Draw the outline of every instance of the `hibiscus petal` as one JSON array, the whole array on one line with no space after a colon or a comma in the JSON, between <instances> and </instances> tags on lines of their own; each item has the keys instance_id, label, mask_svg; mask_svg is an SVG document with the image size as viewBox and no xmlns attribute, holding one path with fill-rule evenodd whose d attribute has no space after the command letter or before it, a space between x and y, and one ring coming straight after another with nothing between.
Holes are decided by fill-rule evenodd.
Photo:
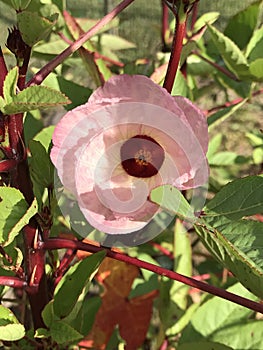
<instances>
[{"instance_id":1,"label":"hibiscus petal","mask_svg":"<svg viewBox=\"0 0 263 350\"><path fill-rule=\"evenodd\" d=\"M186 118L175 102L174 104L174 99L167 91L167 90L156 84L150 79L142 75L135 75L131 76L126 74L121 75L110 78L104 86L98 88L89 98L89 103L94 104L99 104L105 105L117 103L134 102L138 103L139 102L147 103L159 106L169 110L181 116L182 120Z\"/></svg>"},{"instance_id":2,"label":"hibiscus petal","mask_svg":"<svg viewBox=\"0 0 263 350\"><path fill-rule=\"evenodd\" d=\"M201 110L194 105L190 100L184 97L180 96L174 96L174 99L177 104L183 112L196 136L202 147L204 154L206 154L208 147L208 142L207 123L206 119L204 115Z\"/></svg>"},{"instance_id":3,"label":"hibiscus petal","mask_svg":"<svg viewBox=\"0 0 263 350\"><path fill-rule=\"evenodd\" d=\"M182 190L199 186L206 182L208 177L208 168L205 154L207 150L208 137L207 124L202 112L187 99L182 97L172 97L166 90L155 84L148 77L122 75L110 79L105 85L94 92L87 103L67 113L57 125L53 138L53 147L51 153L51 159L57 168L59 176L65 188L69 189L75 196L82 212L91 225L102 231L113 234L121 234L142 230L159 211L158 205L148 201L148 195L152 189L162 184L170 184ZM164 159L160 164L159 172L148 178L141 179L130 175L123 169L120 149L126 141L138 135L143 135L157 143L164 151Z\"/></svg>"}]
</instances>

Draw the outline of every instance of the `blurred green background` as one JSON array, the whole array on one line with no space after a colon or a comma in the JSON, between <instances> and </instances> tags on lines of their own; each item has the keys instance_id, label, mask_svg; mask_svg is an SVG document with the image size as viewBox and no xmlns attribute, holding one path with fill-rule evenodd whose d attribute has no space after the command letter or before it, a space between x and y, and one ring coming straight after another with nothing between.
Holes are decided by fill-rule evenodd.
<instances>
[{"instance_id":1,"label":"blurred green background","mask_svg":"<svg viewBox=\"0 0 263 350\"><path fill-rule=\"evenodd\" d=\"M160 46L160 38L161 0L152 0L148 1L142 0L134 0L134 3L130 5L127 9L120 14L120 26L118 29L118 34L136 43L140 52L139 56L150 55L154 53ZM118 4L121 0L64 0L68 9L77 17L81 17L100 18L106 11L111 9ZM200 0L199 5L200 13L211 11L219 11L221 14L220 20L216 24L223 27L228 17L231 16L244 8L256 0L245 0L241 1L233 0ZM0 0L0 44L2 48L6 41L7 35L7 28L15 24L15 12Z\"/></svg>"}]
</instances>

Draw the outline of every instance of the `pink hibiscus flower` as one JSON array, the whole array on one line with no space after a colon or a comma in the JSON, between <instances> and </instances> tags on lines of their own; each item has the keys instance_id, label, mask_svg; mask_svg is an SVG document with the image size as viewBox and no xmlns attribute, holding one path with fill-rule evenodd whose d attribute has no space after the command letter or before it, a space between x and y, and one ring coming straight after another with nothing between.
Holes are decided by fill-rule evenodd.
<instances>
[{"instance_id":1,"label":"pink hibiscus flower","mask_svg":"<svg viewBox=\"0 0 263 350\"><path fill-rule=\"evenodd\" d=\"M51 153L51 158L57 169L58 175L64 187L74 195L82 212L89 223L100 231L111 234L125 234L142 229L159 211L158 205L149 201L149 195L152 189L160 185L169 184L183 190L197 187L205 183L208 178L208 169L206 157L208 141L208 130L206 120L201 111L186 98L178 96L172 97L167 91L144 76L134 76L122 75L113 77L93 93L86 104L78 107L67 113L56 126L53 138L53 147Z\"/></svg>"}]
</instances>

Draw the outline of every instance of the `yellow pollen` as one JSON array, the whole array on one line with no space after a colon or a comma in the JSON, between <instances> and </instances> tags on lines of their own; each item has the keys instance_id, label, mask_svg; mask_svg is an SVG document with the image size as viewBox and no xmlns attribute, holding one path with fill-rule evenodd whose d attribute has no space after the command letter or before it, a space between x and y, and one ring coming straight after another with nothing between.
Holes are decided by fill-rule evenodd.
<instances>
[{"instance_id":1,"label":"yellow pollen","mask_svg":"<svg viewBox=\"0 0 263 350\"><path fill-rule=\"evenodd\" d=\"M143 165L145 166L152 162L152 159L151 152L146 150L141 149L136 153L134 158L135 158L136 163L141 166Z\"/></svg>"}]
</instances>

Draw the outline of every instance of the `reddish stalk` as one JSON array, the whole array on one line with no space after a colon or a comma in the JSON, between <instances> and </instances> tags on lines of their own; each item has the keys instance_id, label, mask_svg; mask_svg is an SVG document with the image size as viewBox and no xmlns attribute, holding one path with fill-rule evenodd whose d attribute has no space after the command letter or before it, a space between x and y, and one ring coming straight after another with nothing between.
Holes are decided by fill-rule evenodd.
<instances>
[{"instance_id":1,"label":"reddish stalk","mask_svg":"<svg viewBox=\"0 0 263 350\"><path fill-rule=\"evenodd\" d=\"M94 52L91 51L86 48L88 47L81 46L77 51L89 73L96 86L101 86L105 84L104 76L102 75L96 62ZM71 16L69 12L63 10L63 14L65 22L70 33L73 39L76 40L80 38L81 36L85 34L85 32L77 22L75 18ZM90 63L92 60L92 66Z\"/></svg>"},{"instance_id":2,"label":"reddish stalk","mask_svg":"<svg viewBox=\"0 0 263 350\"><path fill-rule=\"evenodd\" d=\"M191 25L191 31L193 31L194 27L195 24L197 19L198 13L198 2L195 2L193 6L192 12Z\"/></svg>"},{"instance_id":3,"label":"reddish stalk","mask_svg":"<svg viewBox=\"0 0 263 350\"><path fill-rule=\"evenodd\" d=\"M27 282L17 277L5 276L0 276L0 285L5 286L11 287L14 288L25 288L27 286Z\"/></svg>"},{"instance_id":4,"label":"reddish stalk","mask_svg":"<svg viewBox=\"0 0 263 350\"><path fill-rule=\"evenodd\" d=\"M172 50L164 83L163 87L170 93L171 93L176 75L180 60L181 53L183 45L183 41L185 34L187 17L187 13L182 19L177 13L175 14L176 18L176 25L174 37L172 46Z\"/></svg>"},{"instance_id":5,"label":"reddish stalk","mask_svg":"<svg viewBox=\"0 0 263 350\"><path fill-rule=\"evenodd\" d=\"M166 51L167 45L167 34L169 30L169 23L168 21L169 17L168 8L165 3L161 0L162 6L162 24L161 35L163 51Z\"/></svg>"},{"instance_id":6,"label":"reddish stalk","mask_svg":"<svg viewBox=\"0 0 263 350\"><path fill-rule=\"evenodd\" d=\"M56 278L55 277L54 288L55 288L63 276L64 272L65 273L73 259L75 258L77 250L68 249L61 260L58 268L55 272L55 274L54 274Z\"/></svg>"},{"instance_id":7,"label":"reddish stalk","mask_svg":"<svg viewBox=\"0 0 263 350\"><path fill-rule=\"evenodd\" d=\"M35 75L26 85L26 87L33 85L37 85L41 84L44 79L60 64L73 53L79 49L82 45L94 35L102 28L133 2L135 0L123 0L120 4L115 7L112 11L96 23L93 27L77 40L73 43L60 54L48 63L38 72Z\"/></svg>"},{"instance_id":8,"label":"reddish stalk","mask_svg":"<svg viewBox=\"0 0 263 350\"><path fill-rule=\"evenodd\" d=\"M218 70L219 71L231 79L235 81L240 81L233 73L223 67L212 61L208 59L196 51L193 51L193 55L194 54L200 58L204 61L208 63Z\"/></svg>"},{"instance_id":9,"label":"reddish stalk","mask_svg":"<svg viewBox=\"0 0 263 350\"><path fill-rule=\"evenodd\" d=\"M8 172L14 169L15 169L16 165L17 165L17 161L16 160L8 159L6 160L4 160L0 161L0 173L3 172Z\"/></svg>"},{"instance_id":10,"label":"reddish stalk","mask_svg":"<svg viewBox=\"0 0 263 350\"><path fill-rule=\"evenodd\" d=\"M123 63L119 61L114 60L97 52L91 52L90 50L90 53L94 54L94 58L97 59L101 59L113 65L115 65L119 67L124 67L124 63ZM73 43L72 40L68 39L63 33L58 33L58 34L61 38L61 39L65 41L66 43L71 45Z\"/></svg>"},{"instance_id":11,"label":"reddish stalk","mask_svg":"<svg viewBox=\"0 0 263 350\"><path fill-rule=\"evenodd\" d=\"M27 47L25 51L24 56L23 63L21 67L19 67L19 74L18 83L17 85L20 90L23 90L25 86L26 76L27 71L31 53L31 48L29 47Z\"/></svg>"},{"instance_id":12,"label":"reddish stalk","mask_svg":"<svg viewBox=\"0 0 263 350\"><path fill-rule=\"evenodd\" d=\"M45 327L45 325L42 319L41 313L43 309L48 302L48 295L46 278L45 269L45 251L43 250L36 249L36 246L40 240L38 230L36 226L34 221L31 221L31 225L27 225L24 229L25 254L26 264L26 271L28 278L28 287L26 290L28 295L29 301L31 307L34 329Z\"/></svg>"},{"instance_id":13,"label":"reddish stalk","mask_svg":"<svg viewBox=\"0 0 263 350\"><path fill-rule=\"evenodd\" d=\"M69 249L76 249L90 252L94 253L105 249L107 257L108 257L131 264L138 267L151 271L161 276L164 276L182 283L209 293L213 295L235 303L255 311L258 312L263 313L263 305L219 288L194 279L177 273L155 265L113 250L107 249L83 242L57 238L49 239L44 242L40 242L37 249L44 249L49 250L66 248Z\"/></svg>"},{"instance_id":14,"label":"reddish stalk","mask_svg":"<svg viewBox=\"0 0 263 350\"><path fill-rule=\"evenodd\" d=\"M155 242L150 242L150 246L151 245L158 250L163 254L171 259L174 259L174 257L172 253L167 249L163 247L159 244Z\"/></svg>"},{"instance_id":15,"label":"reddish stalk","mask_svg":"<svg viewBox=\"0 0 263 350\"><path fill-rule=\"evenodd\" d=\"M240 98L242 97L235 99L231 101L229 101L224 104L214 107L209 110L203 111L206 116L208 117L212 114L220 110L221 109L233 106L238 104L244 100L244 98ZM263 93L263 88L262 88L258 90L253 92L251 95L251 97L254 97L259 95Z\"/></svg>"}]
</instances>

